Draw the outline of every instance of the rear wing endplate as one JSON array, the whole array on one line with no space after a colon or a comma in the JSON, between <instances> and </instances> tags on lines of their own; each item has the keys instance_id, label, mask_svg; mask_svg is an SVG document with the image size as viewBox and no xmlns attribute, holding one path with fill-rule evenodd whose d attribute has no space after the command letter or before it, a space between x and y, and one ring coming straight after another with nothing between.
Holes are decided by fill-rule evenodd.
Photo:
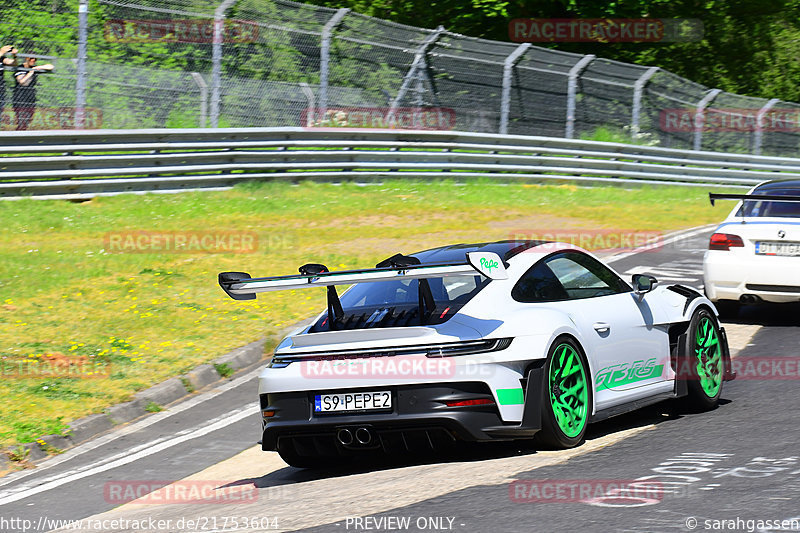
<instances>
[{"instance_id":1,"label":"rear wing endplate","mask_svg":"<svg viewBox=\"0 0 800 533\"><path fill-rule=\"evenodd\" d=\"M398 280L424 279L457 276L474 276L478 274L493 280L507 279L508 275L502 260L495 252L467 252L465 263L449 264L405 264L398 266L398 261L389 266L371 269L338 271L328 272L323 265L304 265L299 275L253 278L246 272L223 272L219 274L219 285L234 300L247 300L254 299L257 293L282 290L292 290L316 287L332 287L338 285Z\"/></svg>"}]
</instances>

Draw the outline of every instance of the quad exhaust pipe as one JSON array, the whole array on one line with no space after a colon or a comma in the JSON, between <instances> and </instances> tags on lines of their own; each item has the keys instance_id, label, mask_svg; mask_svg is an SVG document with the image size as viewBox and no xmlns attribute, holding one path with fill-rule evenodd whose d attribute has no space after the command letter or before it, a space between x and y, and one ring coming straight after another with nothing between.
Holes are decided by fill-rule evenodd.
<instances>
[{"instance_id":1,"label":"quad exhaust pipe","mask_svg":"<svg viewBox=\"0 0 800 533\"><path fill-rule=\"evenodd\" d=\"M364 427L356 429L355 434L356 440L362 445L369 445L372 441L372 434L370 430Z\"/></svg>"},{"instance_id":2,"label":"quad exhaust pipe","mask_svg":"<svg viewBox=\"0 0 800 533\"><path fill-rule=\"evenodd\" d=\"M354 437L352 431L348 429L344 428L337 431L337 441L344 446L348 446L352 445L354 441Z\"/></svg>"},{"instance_id":3,"label":"quad exhaust pipe","mask_svg":"<svg viewBox=\"0 0 800 533\"><path fill-rule=\"evenodd\" d=\"M347 428L342 428L337 431L336 437L339 443L344 446L347 447L356 445L367 446L373 443L373 434L371 430L365 427L359 427L354 430Z\"/></svg>"}]
</instances>

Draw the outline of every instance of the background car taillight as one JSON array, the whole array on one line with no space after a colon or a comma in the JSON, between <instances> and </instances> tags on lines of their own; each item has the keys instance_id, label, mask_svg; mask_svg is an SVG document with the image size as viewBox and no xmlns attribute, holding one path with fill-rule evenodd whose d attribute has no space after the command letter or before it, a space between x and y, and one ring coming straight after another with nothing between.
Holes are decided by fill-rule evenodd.
<instances>
[{"instance_id":1,"label":"background car taillight","mask_svg":"<svg viewBox=\"0 0 800 533\"><path fill-rule=\"evenodd\" d=\"M737 235L722 233L714 233L711 237L709 245L709 250L720 250L727 251L732 247L745 247L742 238Z\"/></svg>"}]
</instances>

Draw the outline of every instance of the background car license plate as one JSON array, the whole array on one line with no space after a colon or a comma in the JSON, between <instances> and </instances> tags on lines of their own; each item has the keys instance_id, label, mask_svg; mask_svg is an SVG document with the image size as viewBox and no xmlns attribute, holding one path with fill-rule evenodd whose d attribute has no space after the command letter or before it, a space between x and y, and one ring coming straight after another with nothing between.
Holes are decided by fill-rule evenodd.
<instances>
[{"instance_id":1,"label":"background car license plate","mask_svg":"<svg viewBox=\"0 0 800 533\"><path fill-rule=\"evenodd\" d=\"M371 392L358 392L338 394L324 394L315 396L315 400L314 409L315 413L322 413L348 411L361 411L384 410L392 408L392 399L390 391L373 391Z\"/></svg>"},{"instance_id":2,"label":"background car license plate","mask_svg":"<svg viewBox=\"0 0 800 533\"><path fill-rule=\"evenodd\" d=\"M765 255L792 256L800 256L800 243L794 242L756 242L756 254Z\"/></svg>"}]
</instances>

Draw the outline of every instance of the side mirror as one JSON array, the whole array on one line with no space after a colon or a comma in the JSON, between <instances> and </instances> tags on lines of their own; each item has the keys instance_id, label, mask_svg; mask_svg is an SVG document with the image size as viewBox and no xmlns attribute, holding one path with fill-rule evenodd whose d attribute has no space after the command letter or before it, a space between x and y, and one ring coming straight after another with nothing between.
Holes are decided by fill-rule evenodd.
<instances>
[{"instance_id":1,"label":"side mirror","mask_svg":"<svg viewBox=\"0 0 800 533\"><path fill-rule=\"evenodd\" d=\"M656 278L652 276L644 274L634 274L632 277L632 281L634 288L636 294L642 295L653 290L656 286L658 282Z\"/></svg>"}]
</instances>

